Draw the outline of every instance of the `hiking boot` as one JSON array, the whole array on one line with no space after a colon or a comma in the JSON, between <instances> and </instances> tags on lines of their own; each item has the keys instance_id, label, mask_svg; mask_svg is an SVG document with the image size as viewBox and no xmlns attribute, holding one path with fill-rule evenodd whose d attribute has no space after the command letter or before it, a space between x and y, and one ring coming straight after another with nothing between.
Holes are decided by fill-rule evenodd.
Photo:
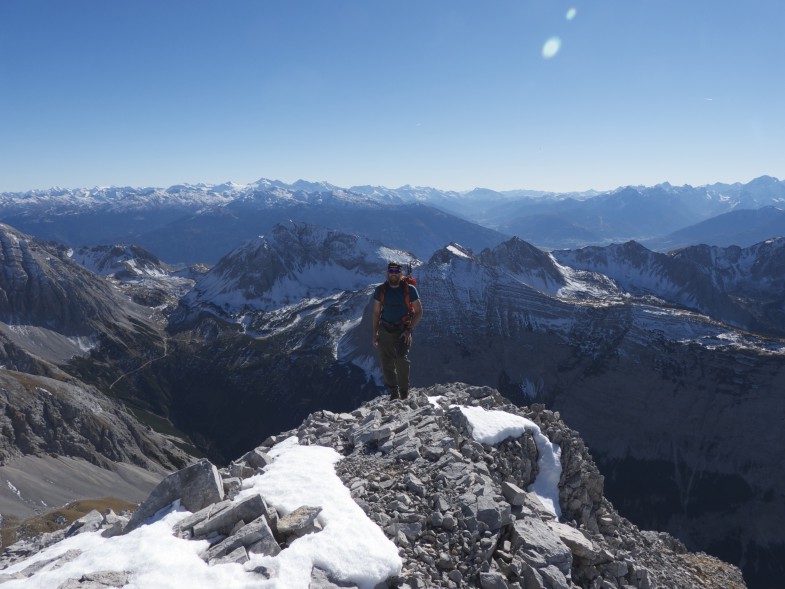
<instances>
[{"instance_id":1,"label":"hiking boot","mask_svg":"<svg viewBox=\"0 0 785 589\"><path fill-rule=\"evenodd\" d=\"M408 397L409 392L408 389L406 390L400 390L400 399L407 399Z\"/></svg>"},{"instance_id":2,"label":"hiking boot","mask_svg":"<svg viewBox=\"0 0 785 589\"><path fill-rule=\"evenodd\" d=\"M397 400L401 398L399 394L398 390L390 390L389 392L389 396L390 400Z\"/></svg>"}]
</instances>

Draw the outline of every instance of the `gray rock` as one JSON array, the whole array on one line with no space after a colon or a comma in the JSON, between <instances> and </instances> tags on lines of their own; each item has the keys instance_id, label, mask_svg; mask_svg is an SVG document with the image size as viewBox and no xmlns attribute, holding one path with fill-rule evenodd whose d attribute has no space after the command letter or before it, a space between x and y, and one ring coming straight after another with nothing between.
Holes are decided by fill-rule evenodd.
<instances>
[{"instance_id":1,"label":"gray rock","mask_svg":"<svg viewBox=\"0 0 785 589\"><path fill-rule=\"evenodd\" d=\"M618 578L623 577L627 575L629 571L629 567L627 563L622 561L614 561L609 563L604 566L604 571L608 574L614 577Z\"/></svg>"},{"instance_id":2,"label":"gray rock","mask_svg":"<svg viewBox=\"0 0 785 589\"><path fill-rule=\"evenodd\" d=\"M206 554L206 560L210 562L231 553L241 546L247 548L253 547L253 553L274 556L278 554L281 550L273 535L265 516L263 515L243 526L234 533L209 549Z\"/></svg>"},{"instance_id":3,"label":"gray rock","mask_svg":"<svg viewBox=\"0 0 785 589\"><path fill-rule=\"evenodd\" d=\"M508 482L503 482L501 486L502 493L509 503L514 506L519 506L523 505L526 492L515 484Z\"/></svg>"},{"instance_id":4,"label":"gray rock","mask_svg":"<svg viewBox=\"0 0 785 589\"><path fill-rule=\"evenodd\" d=\"M379 427L361 428L353 434L351 438L353 443L357 445L361 445L373 442L379 442L388 439L393 433L390 427L385 426L383 427Z\"/></svg>"},{"instance_id":5,"label":"gray rock","mask_svg":"<svg viewBox=\"0 0 785 589\"><path fill-rule=\"evenodd\" d=\"M179 521L173 528L173 533L178 536L183 537L192 537L194 526L217 515L223 511L230 509L234 503L229 500L213 504Z\"/></svg>"},{"instance_id":6,"label":"gray rock","mask_svg":"<svg viewBox=\"0 0 785 589\"><path fill-rule=\"evenodd\" d=\"M421 448L421 452L422 456L431 461L437 461L442 457L444 453L444 449L439 446L429 445Z\"/></svg>"},{"instance_id":7,"label":"gray rock","mask_svg":"<svg viewBox=\"0 0 785 589\"><path fill-rule=\"evenodd\" d=\"M146 520L179 499L183 507L189 511L196 512L225 498L222 480L216 467L206 460L201 460L196 463L172 474L163 479L148 497L134 512L125 530L127 532L137 528Z\"/></svg>"},{"instance_id":8,"label":"gray rock","mask_svg":"<svg viewBox=\"0 0 785 589\"><path fill-rule=\"evenodd\" d=\"M240 546L231 552L223 556L209 561L210 566L225 564L243 564L249 560L245 546Z\"/></svg>"},{"instance_id":9,"label":"gray rock","mask_svg":"<svg viewBox=\"0 0 785 589\"><path fill-rule=\"evenodd\" d=\"M116 514L110 509L103 516L102 530L101 535L107 538L121 535L130 518L128 517L121 517Z\"/></svg>"},{"instance_id":10,"label":"gray rock","mask_svg":"<svg viewBox=\"0 0 785 589\"><path fill-rule=\"evenodd\" d=\"M328 572L318 567L313 567L311 574L311 579L308 588L311 589L358 589L357 585L346 582L338 581L331 577Z\"/></svg>"},{"instance_id":11,"label":"gray rock","mask_svg":"<svg viewBox=\"0 0 785 589\"><path fill-rule=\"evenodd\" d=\"M540 520L532 517L518 520L514 523L511 538L512 545L515 550L522 549L534 552L541 556L547 565L554 565L564 575L569 575L572 564L572 554L570 550L548 526Z\"/></svg>"},{"instance_id":12,"label":"gray rock","mask_svg":"<svg viewBox=\"0 0 785 589\"><path fill-rule=\"evenodd\" d=\"M227 508L222 509L210 517L201 521L193 526L193 533L195 538L206 538L216 534L227 535L236 524L241 521L248 523L267 513L267 505L258 493L247 497L235 503L231 503Z\"/></svg>"},{"instance_id":13,"label":"gray rock","mask_svg":"<svg viewBox=\"0 0 785 589\"><path fill-rule=\"evenodd\" d=\"M497 392L493 388L486 386L480 387L468 387L465 392L473 398L476 399L481 399L486 397L491 396Z\"/></svg>"},{"instance_id":14,"label":"gray rock","mask_svg":"<svg viewBox=\"0 0 785 589\"><path fill-rule=\"evenodd\" d=\"M57 589L97 589L120 588L125 586L129 581L129 575L127 572L105 571L86 573L78 579L71 579L60 585Z\"/></svg>"},{"instance_id":15,"label":"gray rock","mask_svg":"<svg viewBox=\"0 0 785 589\"><path fill-rule=\"evenodd\" d=\"M543 579L545 584L548 589L571 589L570 582L568 581L569 573L565 573L554 565L550 564L548 566L538 569L538 572Z\"/></svg>"},{"instance_id":16,"label":"gray rock","mask_svg":"<svg viewBox=\"0 0 785 589\"><path fill-rule=\"evenodd\" d=\"M598 562L601 557L600 552L594 545L591 540L584 535L581 531L565 524L554 521L549 521L545 523L572 552L574 556L592 563Z\"/></svg>"},{"instance_id":17,"label":"gray rock","mask_svg":"<svg viewBox=\"0 0 785 589\"><path fill-rule=\"evenodd\" d=\"M547 589L543 578L535 568L529 565L524 563L521 568L519 576L524 580L523 586L527 589Z\"/></svg>"},{"instance_id":18,"label":"gray rock","mask_svg":"<svg viewBox=\"0 0 785 589\"><path fill-rule=\"evenodd\" d=\"M105 517L96 510L92 510L84 516L73 522L64 535L68 537L84 533L94 532L101 529Z\"/></svg>"},{"instance_id":19,"label":"gray rock","mask_svg":"<svg viewBox=\"0 0 785 589\"><path fill-rule=\"evenodd\" d=\"M249 478L253 476L257 473L256 469L243 462L232 462L229 467L229 472L232 478L237 478L243 480Z\"/></svg>"},{"instance_id":20,"label":"gray rock","mask_svg":"<svg viewBox=\"0 0 785 589\"><path fill-rule=\"evenodd\" d=\"M223 479L223 485L225 497L229 499L232 499L238 494L242 487L242 479L238 477L229 477Z\"/></svg>"},{"instance_id":21,"label":"gray rock","mask_svg":"<svg viewBox=\"0 0 785 589\"><path fill-rule=\"evenodd\" d=\"M396 453L396 457L401 460L409 461L413 461L421 457L420 450L421 443L416 439L415 439L408 442L399 448Z\"/></svg>"},{"instance_id":22,"label":"gray rock","mask_svg":"<svg viewBox=\"0 0 785 589\"><path fill-rule=\"evenodd\" d=\"M485 572L480 574L480 585L482 589L509 589L509 586L505 577L501 573L495 572Z\"/></svg>"},{"instance_id":23,"label":"gray rock","mask_svg":"<svg viewBox=\"0 0 785 589\"><path fill-rule=\"evenodd\" d=\"M243 456L241 460L245 462L254 469L261 469L272 463L272 458L260 448L255 449L250 451Z\"/></svg>"},{"instance_id":24,"label":"gray rock","mask_svg":"<svg viewBox=\"0 0 785 589\"><path fill-rule=\"evenodd\" d=\"M503 526L511 522L511 510L509 504L501 504L490 498L491 497L481 496L477 500L477 512L476 516L478 520L488 525L489 529L494 532L498 530Z\"/></svg>"},{"instance_id":25,"label":"gray rock","mask_svg":"<svg viewBox=\"0 0 785 589\"><path fill-rule=\"evenodd\" d=\"M280 537L285 538L292 536L296 537L316 530L314 525L319 514L322 510L322 507L302 506L287 515L279 518L276 527L276 531Z\"/></svg>"},{"instance_id":26,"label":"gray rock","mask_svg":"<svg viewBox=\"0 0 785 589\"><path fill-rule=\"evenodd\" d=\"M449 571L447 575L448 579L449 579L459 585L463 582L464 578L462 573L458 569L454 569Z\"/></svg>"}]
</instances>

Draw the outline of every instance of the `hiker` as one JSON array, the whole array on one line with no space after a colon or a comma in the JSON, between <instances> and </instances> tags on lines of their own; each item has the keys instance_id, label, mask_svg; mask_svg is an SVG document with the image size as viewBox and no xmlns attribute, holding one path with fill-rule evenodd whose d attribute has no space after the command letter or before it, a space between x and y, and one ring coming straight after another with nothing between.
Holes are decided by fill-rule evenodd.
<instances>
[{"instance_id":1,"label":"hiker","mask_svg":"<svg viewBox=\"0 0 785 589\"><path fill-rule=\"evenodd\" d=\"M412 333L418 324L423 314L422 306L413 280L403 275L401 264L391 261L387 268L387 280L376 288L373 295L374 303L373 322L373 344L379 351L385 386L391 399L406 399L409 392L409 381L410 363L408 355L412 342Z\"/></svg>"}]
</instances>

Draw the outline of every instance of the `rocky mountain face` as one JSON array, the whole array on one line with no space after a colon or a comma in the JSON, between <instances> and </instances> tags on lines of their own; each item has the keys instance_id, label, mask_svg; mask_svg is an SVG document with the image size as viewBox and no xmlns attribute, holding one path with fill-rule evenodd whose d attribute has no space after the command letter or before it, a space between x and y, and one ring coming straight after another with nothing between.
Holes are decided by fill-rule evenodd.
<instances>
[{"instance_id":1,"label":"rocky mountain face","mask_svg":"<svg viewBox=\"0 0 785 589\"><path fill-rule=\"evenodd\" d=\"M593 251L546 253L517 238L478 253L455 243L436 252L426 263L413 262L426 316L416 332L413 353L413 385L424 387L456 380L496 388L517 404L544 402L581 433L606 477L606 491L616 507L639 525L673 533L693 549L706 550L744 567L745 575L760 587L779 576L785 545L779 532L782 510L777 501L785 486L776 451L785 443L780 432L783 341L751 332L777 287L778 241L741 251L698 248L663 257L634 244ZM170 318L166 334L147 323L120 345L101 345L89 350L89 358L73 358L63 369L134 404L163 416L188 433L208 456L221 463L261 443L267 435L295 425L317 410L348 412L380 391L376 355L370 340L370 296L391 255L410 255L355 236L291 223L238 249L197 281ZM771 299L767 311L776 317L776 299Z\"/></svg>"},{"instance_id":2,"label":"rocky mountain face","mask_svg":"<svg viewBox=\"0 0 785 589\"><path fill-rule=\"evenodd\" d=\"M0 317L5 323L12 324L22 323L51 329L68 335L81 336L92 335L96 330L112 323L114 319L113 310L118 304L118 297L109 285L64 256L61 248L24 235L5 225L0 225L0 266L2 270L0 277Z\"/></svg>"},{"instance_id":3,"label":"rocky mountain face","mask_svg":"<svg viewBox=\"0 0 785 589\"><path fill-rule=\"evenodd\" d=\"M778 517L781 511L774 500L785 487L776 450L785 442L780 433L783 343L780 339L758 336L684 307L687 300L708 302L707 313L732 310L740 322L751 315L752 302L741 305L718 285L756 283L752 268L776 267L777 248L764 246L741 256L733 266L731 252L704 257L704 269L681 257L669 266L669 259L632 244L603 251L614 264L583 266L561 254L548 254L516 238L477 254L454 243L438 252L426 263L414 266L426 315L415 336L412 379L418 387L452 380L496 387L516 403L542 402L556 410L586 439L607 478L608 494L621 512L647 527L671 531L694 549L704 549L744 565L746 574L761 583L777 573L782 540L776 532L764 533L748 523ZM196 287L186 314L172 316L173 353L148 376L172 398L168 409L189 433L202 432L204 445L217 457L234 455L253 444L253 438L320 408L343 412L377 393L380 383L375 354L370 342L370 289L322 292L312 298L274 308L267 299L282 283L323 285L322 244L318 239L288 261L298 277L253 270L265 278L234 290L242 304L221 310L233 290L222 292L222 305L211 305L207 290ZM247 432L237 425L247 413L255 416ZM764 446L748 432L753 427L769 440ZM241 256L236 275L253 265ZM612 274L627 259L627 273ZM683 291L674 288L683 277L687 286ZM222 276L232 276L228 264L222 267Z\"/></svg>"},{"instance_id":4,"label":"rocky mountain face","mask_svg":"<svg viewBox=\"0 0 785 589\"><path fill-rule=\"evenodd\" d=\"M555 296L529 286L534 281L514 263L483 263L489 252L474 256L443 252L417 270L425 317L415 336L413 380L425 387L445 378L493 386L521 404L535 399L558 411L585 438L607 478L607 492L621 512L643 525L670 531L688 544L745 564L745 573L759 584L777 575L778 552L784 547L780 535L764 533L748 522L783 516L774 498L783 491L785 480L777 474L780 421L785 411L779 392L783 385L783 340L756 337L665 301L637 298L617 284L618 291L597 288L601 280L588 280L576 288L574 275L563 279L582 295L575 298L566 287ZM761 431L768 441L763 449L751 430ZM367 322L359 327L360 338L370 329ZM653 504L638 499L645 490Z\"/></svg>"},{"instance_id":5,"label":"rocky mountain face","mask_svg":"<svg viewBox=\"0 0 785 589\"><path fill-rule=\"evenodd\" d=\"M167 530L183 543L199 543L202 562L190 565L197 576L219 578L218 568L240 564L244 573L235 582L275 587L282 573L276 562L306 543L317 545L319 535L328 536L343 524L325 504L294 507L254 492L254 481L276 461L273 444L295 435L300 445L330 447L341 455L335 471L367 517L397 548L401 563L391 572L352 572L327 555L307 564L304 586L314 588L342 587L358 589L456 587L559 589L615 587L653 588L658 587L737 589L745 586L739 570L704 554L691 553L667 533L643 532L619 515L602 493L603 481L582 439L553 413L540 405L519 408L490 388L455 384L414 391L410 400L391 402L379 397L346 414L321 411L310 415L299 427L272 437L219 472L206 461L166 478L130 518L92 513L65 530L7 549L1 558L5 569L0 578L11 587L46 582L53 587L116 586L143 582L150 570L113 568L109 537L141 535L150 517L176 500L192 514L184 513ZM559 520L531 489L542 472L536 436L541 432L559 449L558 501L562 516ZM464 408L527 419L533 429L507 435L495 443L479 443L473 426L464 413ZM76 549L74 540L83 534L96 534L92 547ZM36 562L25 560L36 553Z\"/></svg>"},{"instance_id":6,"label":"rocky mountain face","mask_svg":"<svg viewBox=\"0 0 785 589\"><path fill-rule=\"evenodd\" d=\"M107 277L135 302L146 307L153 307L163 310L176 308L180 299L190 290L194 283L194 276L201 276L205 272L190 268L176 268L162 261L151 252L137 245L116 244L110 245L83 246L69 252L70 258L97 275Z\"/></svg>"},{"instance_id":7,"label":"rocky mountain face","mask_svg":"<svg viewBox=\"0 0 785 589\"><path fill-rule=\"evenodd\" d=\"M603 247L588 247L577 250L553 251L554 257L571 268L600 273L609 277L625 291L638 296L651 296L680 305L742 329L779 336L785 335L785 294L785 238L775 238L748 248L728 247L693 246L665 254L653 252L634 242Z\"/></svg>"},{"instance_id":8,"label":"rocky mountain face","mask_svg":"<svg viewBox=\"0 0 785 589\"><path fill-rule=\"evenodd\" d=\"M274 226L269 236L252 240L223 257L195 286L182 301L184 307L197 309L206 306L217 306L232 313L241 313L247 309L254 311L267 311L296 304L305 299L320 299L345 291L362 290L379 277L386 267L386 262L391 259L407 262L415 259L411 253L386 247L380 242L347 233L295 222Z\"/></svg>"},{"instance_id":9,"label":"rocky mountain face","mask_svg":"<svg viewBox=\"0 0 785 589\"><path fill-rule=\"evenodd\" d=\"M0 465L5 465L18 456L53 454L81 458L91 463L108 468L115 462L129 463L159 472L184 466L190 459L185 453L148 428L143 426L118 402L110 399L94 388L82 383L69 382L6 370L0 372L0 432Z\"/></svg>"},{"instance_id":10,"label":"rocky mountain face","mask_svg":"<svg viewBox=\"0 0 785 589\"><path fill-rule=\"evenodd\" d=\"M126 396L124 374L135 370L146 361L166 355L165 319L159 311L133 302L117 285L98 276L70 258L72 254L67 248L30 237L6 226L0 226L0 246L2 250L0 261L0 342L6 343L0 351L0 362L5 368L51 376L57 372L52 366L66 367L70 376L102 384L118 396Z\"/></svg>"},{"instance_id":11,"label":"rocky mountain face","mask_svg":"<svg viewBox=\"0 0 785 589\"><path fill-rule=\"evenodd\" d=\"M17 469L19 458L40 456L44 461L59 456L82 460L110 471L123 464L139 467L160 478L169 469L183 467L191 458L169 439L144 426L118 401L107 396L113 386L97 388L84 382L104 370L94 358L112 358L113 381L121 380L125 369L137 368L143 358L160 347L162 339L162 325L151 319L151 310L132 302L114 286L70 259L66 248L32 238L6 226L0 226L0 416L0 476L10 477L5 468ZM54 460L38 466L24 465L30 476L57 471L64 489L78 487L67 468ZM17 489L7 499L15 512L29 513L44 506L31 492L23 494ZM123 382L114 391L122 391Z\"/></svg>"},{"instance_id":12,"label":"rocky mountain face","mask_svg":"<svg viewBox=\"0 0 785 589\"><path fill-rule=\"evenodd\" d=\"M115 287L71 259L67 250L61 246L33 238L0 224L0 338L8 341L11 348L21 350L34 360L61 364L74 357L83 357L92 350L102 347L123 349L128 356L144 354L151 341L160 342L161 325L151 318L150 310L132 302ZM13 361L14 353L0 351L0 360L8 367L23 370L27 367Z\"/></svg>"},{"instance_id":13,"label":"rocky mountain face","mask_svg":"<svg viewBox=\"0 0 785 589\"><path fill-rule=\"evenodd\" d=\"M782 205L776 206L769 205L761 208L734 210L683 228L666 235L641 241L645 246L653 250L666 252L698 244L709 244L720 247L749 247L771 237L785 235L785 209Z\"/></svg>"},{"instance_id":14,"label":"rocky mountain face","mask_svg":"<svg viewBox=\"0 0 785 589\"><path fill-rule=\"evenodd\" d=\"M111 245L82 246L71 253L71 258L94 273L101 276L110 276L118 280L135 278L141 276L160 276L168 273L172 270L153 254L138 245L115 244Z\"/></svg>"}]
</instances>

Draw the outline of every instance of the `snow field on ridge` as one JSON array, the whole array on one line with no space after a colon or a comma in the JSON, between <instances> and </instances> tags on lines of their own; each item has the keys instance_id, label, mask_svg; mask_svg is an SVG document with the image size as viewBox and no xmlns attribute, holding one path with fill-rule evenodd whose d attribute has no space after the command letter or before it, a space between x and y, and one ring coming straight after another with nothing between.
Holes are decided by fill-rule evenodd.
<instances>
[{"instance_id":1,"label":"snow field on ridge","mask_svg":"<svg viewBox=\"0 0 785 589\"><path fill-rule=\"evenodd\" d=\"M277 556L250 555L246 564L207 565L200 556L209 546L208 542L181 539L172 534L172 527L191 513L179 508L179 500L168 510L160 512L148 523L123 536L104 538L98 532L86 533L68 538L4 570L5 575L19 572L37 562L52 560L70 550L80 552L74 559L54 569L48 564L31 577L9 581L3 586L9 589L49 589L88 573L110 571L130 573L126 589L212 589L216 587L288 589L308 589L312 567L319 567L335 578L355 584L362 589L372 589L376 584L401 573L403 563L397 547L354 501L349 490L335 473L335 465L343 457L332 448L321 446L301 446L297 437L293 436L275 445L268 454L274 461L260 474L246 479L236 501L258 493L283 516L304 505L323 508L317 519L324 529L295 540ZM487 444L497 444L510 437L519 437L529 430L533 435L539 452L537 481L530 487L548 510L559 516L558 485L561 469L559 446L551 443L533 421L502 411L488 411L480 407L459 407L467 419L475 440ZM273 574L271 580L249 572L263 566Z\"/></svg>"}]
</instances>

